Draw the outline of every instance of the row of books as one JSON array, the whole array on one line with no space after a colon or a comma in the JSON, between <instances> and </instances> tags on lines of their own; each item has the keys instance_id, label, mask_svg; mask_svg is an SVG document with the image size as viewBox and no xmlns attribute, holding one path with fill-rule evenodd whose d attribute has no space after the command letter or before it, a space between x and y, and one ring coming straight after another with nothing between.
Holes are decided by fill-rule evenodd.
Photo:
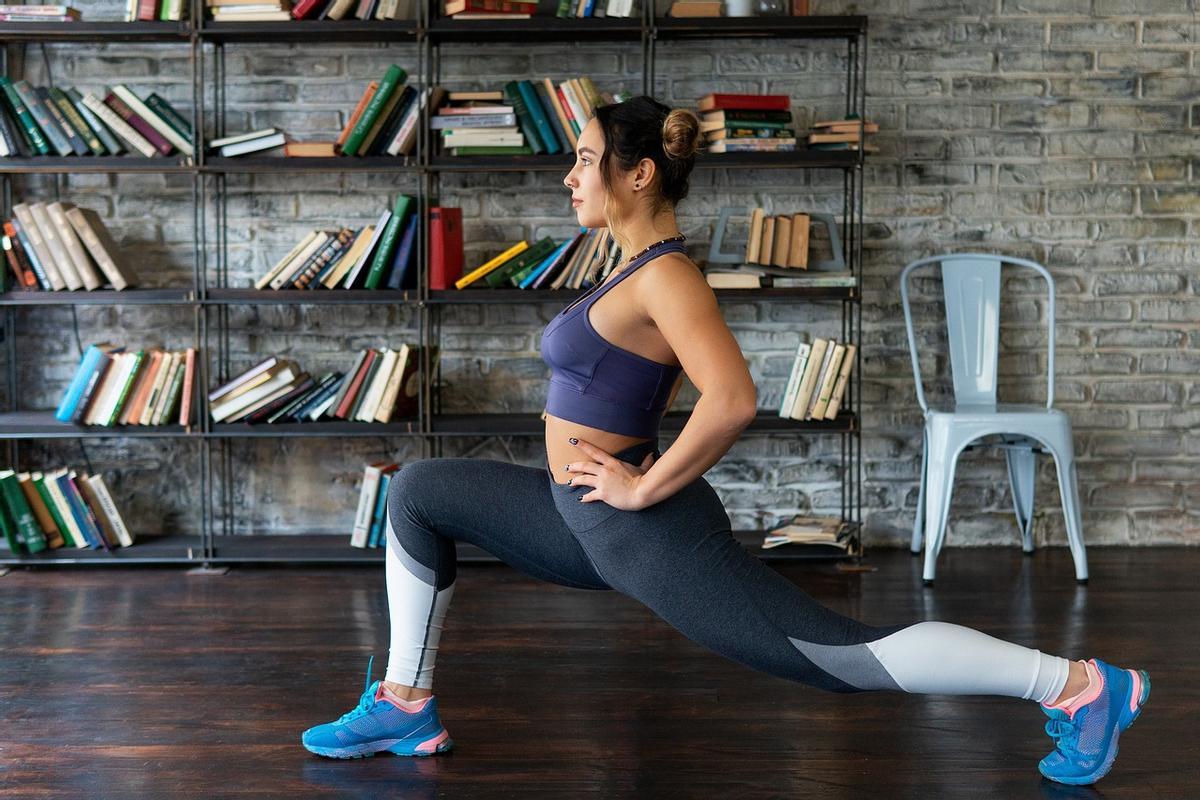
<instances>
[{"instance_id":1,"label":"row of books","mask_svg":"<svg viewBox=\"0 0 1200 800\"><path fill-rule=\"evenodd\" d=\"M0 270L0 291L6 291L10 283L7 279L11 270L13 288L26 290L73 290L84 288L89 291L107 284L116 291L135 285L136 277L97 213L89 209L62 202L22 202L13 206L13 218L3 221L3 235L0 240L8 270Z\"/></svg>"},{"instance_id":2,"label":"row of books","mask_svg":"<svg viewBox=\"0 0 1200 800\"><path fill-rule=\"evenodd\" d=\"M801 420L830 420L835 419L845 394L854 363L857 346L852 343L842 343L833 339L817 338L810 344L803 341L798 345L789 378L778 412L779 417Z\"/></svg>"},{"instance_id":3,"label":"row of books","mask_svg":"<svg viewBox=\"0 0 1200 800\"><path fill-rule=\"evenodd\" d=\"M813 123L813 130L807 139L809 149L820 150L857 150L861 149L865 152L878 152L878 147L867 142L865 136L879 131L878 123L860 119L853 115L842 120L824 121Z\"/></svg>"},{"instance_id":4,"label":"row of books","mask_svg":"<svg viewBox=\"0 0 1200 800\"><path fill-rule=\"evenodd\" d=\"M161 425L171 423L189 426L192 414L192 398L198 364L196 348L169 351L156 346L127 352L125 347L106 342L89 345L55 412L55 418L62 422L109 427L120 425Z\"/></svg>"},{"instance_id":5,"label":"row of books","mask_svg":"<svg viewBox=\"0 0 1200 800\"><path fill-rule=\"evenodd\" d=\"M796 147L795 130L789 126L793 121L789 94L708 93L698 101L702 131L707 145L707 152L718 153L749 151L758 152L773 152L794 151Z\"/></svg>"},{"instance_id":6,"label":"row of books","mask_svg":"<svg viewBox=\"0 0 1200 800\"><path fill-rule=\"evenodd\" d=\"M315 377L304 371L292 360L274 356L265 359L208 394L213 422L277 423L315 421L326 418L354 421L387 423L394 419L415 418L418 414L418 394L422 346L403 344L398 348L369 348L359 353L350 369L344 372L333 370ZM431 362L435 362L439 347L430 345Z\"/></svg>"},{"instance_id":7,"label":"row of books","mask_svg":"<svg viewBox=\"0 0 1200 800\"><path fill-rule=\"evenodd\" d=\"M441 131L442 150L450 155L555 154L574 151L580 134L598 105L623 101L630 96L625 92L611 93L599 91L590 77L582 76L556 84L549 79L508 81L501 91L466 91L445 93L445 104L432 106L437 109L430 123L431 129Z\"/></svg>"},{"instance_id":8,"label":"row of books","mask_svg":"<svg viewBox=\"0 0 1200 800\"><path fill-rule=\"evenodd\" d=\"M102 474L90 474L65 467L47 471L15 472L11 469L0 471L0 530L11 554L34 553L66 546L110 551L117 546L132 547L134 539L115 504Z\"/></svg>"},{"instance_id":9,"label":"row of books","mask_svg":"<svg viewBox=\"0 0 1200 800\"><path fill-rule=\"evenodd\" d=\"M601 280L615 266L620 254L616 241L609 233L608 228L587 229L581 227L576 235L561 243L555 243L551 237L545 237L533 243L523 239L453 282L456 288L521 288L544 289L579 288L595 274L594 282Z\"/></svg>"},{"instance_id":10,"label":"row of books","mask_svg":"<svg viewBox=\"0 0 1200 800\"><path fill-rule=\"evenodd\" d=\"M383 461L368 464L365 469L350 542L351 546L359 548L385 547L386 523L386 503L391 476L401 467L398 463Z\"/></svg>"},{"instance_id":11,"label":"row of books","mask_svg":"<svg viewBox=\"0 0 1200 800\"><path fill-rule=\"evenodd\" d=\"M807 269L809 248L810 218L808 214L802 213L767 215L762 207L752 209L745 253L745 262L797 269Z\"/></svg>"},{"instance_id":12,"label":"row of books","mask_svg":"<svg viewBox=\"0 0 1200 800\"><path fill-rule=\"evenodd\" d=\"M727 3L722 0L674 0L667 12L667 17L688 18L721 17L723 10L729 12ZM809 0L790 0L790 16L807 16L809 12Z\"/></svg>"},{"instance_id":13,"label":"row of books","mask_svg":"<svg viewBox=\"0 0 1200 800\"><path fill-rule=\"evenodd\" d=\"M536 0L443 0L443 16L457 19L527 19L536 15L538 7ZM640 7L631 0L559 0L555 13L557 18L596 18L613 17L628 18L640 13Z\"/></svg>"},{"instance_id":14,"label":"row of books","mask_svg":"<svg viewBox=\"0 0 1200 800\"><path fill-rule=\"evenodd\" d=\"M143 99L122 84L114 84L101 100L93 93L82 94L73 88L33 86L27 81L0 76L0 156L31 157L41 155L116 156L127 151L147 157L167 156L177 151L189 157L193 154L191 124L159 95L153 92Z\"/></svg>"},{"instance_id":15,"label":"row of books","mask_svg":"<svg viewBox=\"0 0 1200 800\"><path fill-rule=\"evenodd\" d=\"M276 0L272 3L261 0L205 0L215 21L270 21L344 19L371 20L414 20L417 14L417 0L293 0Z\"/></svg>"},{"instance_id":16,"label":"row of books","mask_svg":"<svg viewBox=\"0 0 1200 800\"><path fill-rule=\"evenodd\" d=\"M420 220L414 197L400 193L392 209L385 209L376 223L358 229L344 227L339 230L312 230L253 285L257 289L314 289L318 288L417 289L417 274L414 268L417 230Z\"/></svg>"}]
</instances>

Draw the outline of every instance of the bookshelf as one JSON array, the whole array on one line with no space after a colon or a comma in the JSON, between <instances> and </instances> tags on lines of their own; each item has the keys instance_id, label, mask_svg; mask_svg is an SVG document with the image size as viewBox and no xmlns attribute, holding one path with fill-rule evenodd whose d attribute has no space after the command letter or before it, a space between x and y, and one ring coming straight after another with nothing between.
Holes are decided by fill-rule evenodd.
<instances>
[{"instance_id":1,"label":"bookshelf","mask_svg":"<svg viewBox=\"0 0 1200 800\"><path fill-rule=\"evenodd\" d=\"M194 232L191 286L82 292L18 292L1 295L10 407L0 413L0 427L9 466L20 468L20 442L37 439L180 438L196 444L201 536L137 530L135 546L108 552L69 548L0 557L0 564L176 563L203 566L237 563L353 564L383 562L383 550L350 548L348 523L345 535L233 535L229 530L234 479L229 447L235 440L268 437L412 437L425 457L437 457L452 437L542 436L539 413L443 414L440 371L423 364L418 417L381 424L336 421L279 425L213 424L207 408L207 389L229 378L229 310L234 306L355 304L404 306L416 315L416 343L427 345L441 341L443 311L456 304L566 304L579 290L429 291L426 270L419 270L417 290L278 291L228 287L228 242L225 223L227 175L362 171L409 176L416 183L417 211L426 219L428 207L438 204L442 173L569 171L573 156L435 157L428 124L422 124L414 156L353 158L209 158L196 142L194 161L128 157L0 158L0 212L10 217L16 179L23 174L120 173L175 173L191 175ZM440 19L436 0L419 7L419 19L404 21L311 21L219 23L201 18L202 3L192 3L192 20L179 23L154 22L0 23L0 41L7 43L140 41L188 49L194 131L225 134L225 46L280 42L397 43L415 45L417 63L408 80L419 88L441 81L442 49L520 41L566 45L578 41L611 43L613 47L642 47L642 92L654 86L657 42L675 39L709 40L719 49L726 39L834 40L845 43L845 111L865 117L866 16L681 19L659 18L644 0L640 16L616 19L561 19L550 16L510 21ZM124 429L66 425L54 419L52 410L17 410L17 309L36 305L140 305L185 307L193 310L192 343L202 354L193 400L197 420L189 431L180 426ZM858 280L848 288L715 289L719 301L838 304L840 311L840 340L858 344L861 327L862 199L863 152L699 154L695 170L837 170L842 174L842 255ZM851 553L830 555L828 548L795 546L759 551L762 530L736 530L735 537L765 560L861 558L861 346L842 410L834 421L799 421L780 418L773 409L763 409L743 435L839 436L841 515L857 532ZM668 412L660 428L665 438L680 432L688 412ZM495 561L492 555L460 541L460 560ZM425 264L429 255L424 235L417 235L417 264ZM9 74L8 48L0 48L0 73ZM347 499L347 521L355 500Z\"/></svg>"}]
</instances>

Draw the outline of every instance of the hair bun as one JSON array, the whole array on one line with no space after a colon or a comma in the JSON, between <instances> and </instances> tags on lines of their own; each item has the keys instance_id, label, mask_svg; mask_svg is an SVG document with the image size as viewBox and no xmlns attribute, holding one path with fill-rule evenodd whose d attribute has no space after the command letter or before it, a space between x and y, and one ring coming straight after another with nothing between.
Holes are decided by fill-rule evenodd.
<instances>
[{"instance_id":1,"label":"hair bun","mask_svg":"<svg viewBox=\"0 0 1200 800\"><path fill-rule=\"evenodd\" d=\"M665 118L662 128L664 153L671 159L688 159L694 157L700 149L702 138L699 119L695 113L687 109L677 108L671 110Z\"/></svg>"}]
</instances>

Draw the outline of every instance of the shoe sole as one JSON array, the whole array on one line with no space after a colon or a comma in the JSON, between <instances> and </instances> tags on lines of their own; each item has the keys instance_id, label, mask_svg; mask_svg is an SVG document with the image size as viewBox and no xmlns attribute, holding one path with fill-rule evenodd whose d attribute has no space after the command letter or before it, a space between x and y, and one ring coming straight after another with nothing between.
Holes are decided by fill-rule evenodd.
<instances>
[{"instance_id":1,"label":"shoe sole","mask_svg":"<svg viewBox=\"0 0 1200 800\"><path fill-rule=\"evenodd\" d=\"M371 757L380 752L388 752L398 755L424 757L447 752L453 748L453 741L445 730L431 738L415 743L411 740L397 739L378 740L344 748L328 748L304 744L305 748L315 754L330 758L350 759Z\"/></svg>"},{"instance_id":2,"label":"shoe sole","mask_svg":"<svg viewBox=\"0 0 1200 800\"><path fill-rule=\"evenodd\" d=\"M1119 750L1118 745L1118 740L1120 733L1129 728L1141 713L1142 709L1150 694L1151 684L1148 674L1145 670L1129 671L1135 675L1136 680L1131 684L1136 687L1140 682L1140 691L1133 711L1128 721L1122 726L1118 717L1118 726L1110 741L1109 749L1104 759L1096 770L1085 776L1066 777L1044 776L1049 779L1059 783L1070 785L1085 785L1094 783L1107 774L1114 763Z\"/></svg>"}]
</instances>

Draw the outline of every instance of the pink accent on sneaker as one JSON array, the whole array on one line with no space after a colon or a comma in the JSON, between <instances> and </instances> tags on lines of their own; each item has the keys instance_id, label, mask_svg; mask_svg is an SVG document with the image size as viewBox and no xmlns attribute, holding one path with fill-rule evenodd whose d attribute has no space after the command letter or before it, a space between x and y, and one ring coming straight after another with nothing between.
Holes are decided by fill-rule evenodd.
<instances>
[{"instance_id":1,"label":"pink accent on sneaker","mask_svg":"<svg viewBox=\"0 0 1200 800\"><path fill-rule=\"evenodd\" d=\"M438 745L448 738L448 732L444 728L439 735L433 738L419 744L414 748L416 752L426 753L435 751Z\"/></svg>"},{"instance_id":2,"label":"pink accent on sneaker","mask_svg":"<svg viewBox=\"0 0 1200 800\"><path fill-rule=\"evenodd\" d=\"M1067 712L1069 718L1073 719L1076 712L1081 708L1096 699L1100 694L1104 685L1103 675L1092 659L1084 662L1089 678L1089 686L1074 697L1069 699L1062 704L1058 706Z\"/></svg>"},{"instance_id":3,"label":"pink accent on sneaker","mask_svg":"<svg viewBox=\"0 0 1200 800\"><path fill-rule=\"evenodd\" d=\"M416 700L408 700L401 698L389 689L381 682L377 690L375 698L377 701L382 699L386 700L407 713L415 713L423 709L428 703L432 697L432 695Z\"/></svg>"},{"instance_id":4,"label":"pink accent on sneaker","mask_svg":"<svg viewBox=\"0 0 1200 800\"><path fill-rule=\"evenodd\" d=\"M1129 669L1132 681L1132 690L1129 705L1130 713L1137 712L1137 703L1141 695L1141 680L1139 671Z\"/></svg>"}]
</instances>

